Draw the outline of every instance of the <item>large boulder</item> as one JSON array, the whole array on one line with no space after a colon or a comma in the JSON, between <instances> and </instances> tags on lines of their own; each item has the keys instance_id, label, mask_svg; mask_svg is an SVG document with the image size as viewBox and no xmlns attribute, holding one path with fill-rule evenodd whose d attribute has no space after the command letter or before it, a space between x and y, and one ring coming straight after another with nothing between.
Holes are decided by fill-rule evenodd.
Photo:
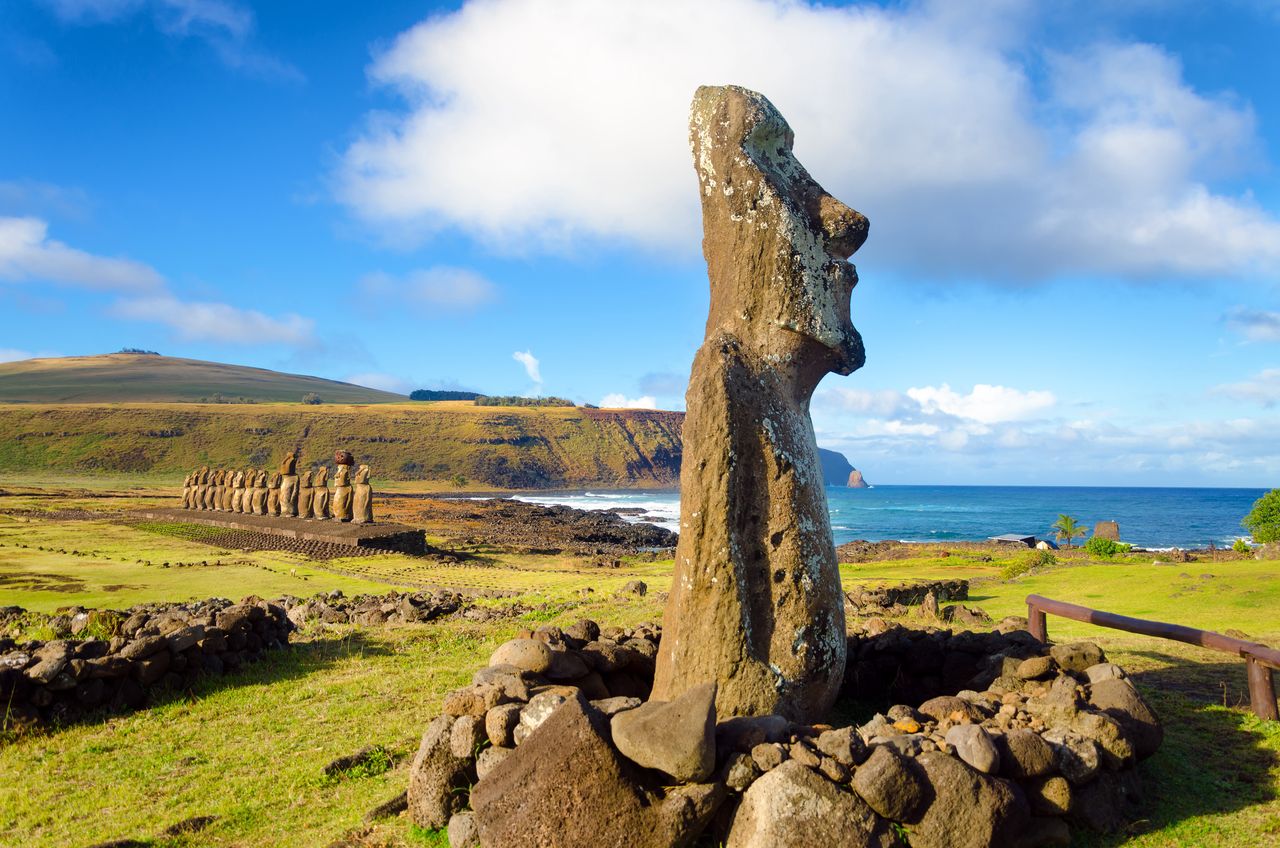
<instances>
[{"instance_id":1,"label":"large boulder","mask_svg":"<svg viewBox=\"0 0 1280 848\"><path fill-rule=\"evenodd\" d=\"M1089 702L1092 707L1109 715L1119 723L1132 743L1136 756L1143 760L1157 751L1163 740L1163 729L1157 717L1128 679L1101 679L1090 686Z\"/></svg>"},{"instance_id":2,"label":"large boulder","mask_svg":"<svg viewBox=\"0 0 1280 848\"><path fill-rule=\"evenodd\" d=\"M909 820L929 799L928 786L915 764L886 745L876 745L869 758L855 770L853 777L853 788L877 813L895 821Z\"/></svg>"},{"instance_id":3,"label":"large boulder","mask_svg":"<svg viewBox=\"0 0 1280 848\"><path fill-rule=\"evenodd\" d=\"M544 848L676 848L690 844L704 828L724 794L717 787L704 785L684 786L662 798L644 789L641 775L619 755L610 742L608 721L577 694L557 706L497 768L487 773L472 789L471 800L482 846L538 846Z\"/></svg>"},{"instance_id":4,"label":"large boulder","mask_svg":"<svg viewBox=\"0 0 1280 848\"><path fill-rule=\"evenodd\" d=\"M649 701L635 709L619 713L612 718L611 725L614 744L623 755L639 765L661 771L677 782L700 782L709 778L715 766L715 684L711 683L691 688L673 702Z\"/></svg>"},{"instance_id":5,"label":"large boulder","mask_svg":"<svg viewBox=\"0 0 1280 848\"><path fill-rule=\"evenodd\" d=\"M813 848L817 846L841 846L845 848L888 848L898 843L887 823L856 795L843 789L794 761L787 761L758 779L748 788L735 815L724 848Z\"/></svg>"},{"instance_id":6,"label":"large boulder","mask_svg":"<svg viewBox=\"0 0 1280 848\"><path fill-rule=\"evenodd\" d=\"M452 749L452 735L455 719L443 714L429 724L410 768L408 795L408 806L410 817L414 824L425 829L438 829L446 826L451 816L466 805L465 790L475 777L471 759L457 756Z\"/></svg>"},{"instance_id":7,"label":"large boulder","mask_svg":"<svg viewBox=\"0 0 1280 848\"><path fill-rule=\"evenodd\" d=\"M923 767L934 796L915 820L908 820L912 848L1011 848L1018 845L1018 840L1029 819L1028 803L1021 790L1013 782L980 774L955 758L939 752L927 752L916 760Z\"/></svg>"}]
</instances>

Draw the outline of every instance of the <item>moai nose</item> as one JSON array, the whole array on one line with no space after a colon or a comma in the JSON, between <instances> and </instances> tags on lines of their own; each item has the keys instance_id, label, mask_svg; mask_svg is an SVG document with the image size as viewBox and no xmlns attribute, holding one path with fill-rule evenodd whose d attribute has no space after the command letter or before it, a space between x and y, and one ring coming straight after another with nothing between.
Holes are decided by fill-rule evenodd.
<instances>
[{"instance_id":1,"label":"moai nose","mask_svg":"<svg viewBox=\"0 0 1280 848\"><path fill-rule=\"evenodd\" d=\"M869 222L867 218L830 195L824 193L819 200L818 209L819 221L826 238L828 252L840 258L847 258L857 251L866 240L869 228Z\"/></svg>"}]
</instances>

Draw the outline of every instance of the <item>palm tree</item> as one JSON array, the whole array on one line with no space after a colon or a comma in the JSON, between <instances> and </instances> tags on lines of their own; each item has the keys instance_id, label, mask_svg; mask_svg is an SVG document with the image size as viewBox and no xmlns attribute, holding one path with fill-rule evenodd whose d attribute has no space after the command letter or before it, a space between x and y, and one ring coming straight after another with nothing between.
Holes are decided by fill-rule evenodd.
<instances>
[{"instance_id":1,"label":"palm tree","mask_svg":"<svg viewBox=\"0 0 1280 848\"><path fill-rule=\"evenodd\" d=\"M1065 545L1069 550L1073 538L1078 537L1083 538L1087 532L1086 528L1078 523L1076 519L1066 514L1059 514L1057 521L1049 528L1054 531L1056 539L1061 542L1065 540Z\"/></svg>"}]
</instances>

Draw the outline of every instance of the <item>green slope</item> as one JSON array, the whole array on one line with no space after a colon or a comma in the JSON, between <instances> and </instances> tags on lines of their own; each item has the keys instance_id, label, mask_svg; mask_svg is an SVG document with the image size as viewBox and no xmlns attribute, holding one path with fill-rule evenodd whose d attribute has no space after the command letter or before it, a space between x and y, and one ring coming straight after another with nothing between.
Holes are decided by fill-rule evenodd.
<instances>
[{"instance_id":1,"label":"green slope","mask_svg":"<svg viewBox=\"0 0 1280 848\"><path fill-rule=\"evenodd\" d=\"M0 364L0 403L102 403L199 402L221 396L229 400L244 399L259 402L300 402L305 395L314 393L327 403L379 403L403 401L403 396L347 383L256 368L165 356L123 353L92 356L36 359Z\"/></svg>"}]
</instances>

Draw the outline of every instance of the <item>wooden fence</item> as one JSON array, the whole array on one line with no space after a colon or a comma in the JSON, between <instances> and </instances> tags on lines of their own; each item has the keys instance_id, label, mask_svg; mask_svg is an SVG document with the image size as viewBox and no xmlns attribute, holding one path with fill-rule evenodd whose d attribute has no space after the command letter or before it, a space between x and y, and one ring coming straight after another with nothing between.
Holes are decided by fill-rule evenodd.
<instances>
[{"instance_id":1,"label":"wooden fence","mask_svg":"<svg viewBox=\"0 0 1280 848\"><path fill-rule=\"evenodd\" d=\"M1042 642L1047 641L1047 613L1078 621L1149 636L1174 640L1237 656L1246 661L1251 707L1255 714L1266 721L1279 719L1272 671L1280 669L1280 650L1257 643L1191 627L1130 617L1093 609L1033 594L1026 597L1030 633Z\"/></svg>"}]
</instances>

